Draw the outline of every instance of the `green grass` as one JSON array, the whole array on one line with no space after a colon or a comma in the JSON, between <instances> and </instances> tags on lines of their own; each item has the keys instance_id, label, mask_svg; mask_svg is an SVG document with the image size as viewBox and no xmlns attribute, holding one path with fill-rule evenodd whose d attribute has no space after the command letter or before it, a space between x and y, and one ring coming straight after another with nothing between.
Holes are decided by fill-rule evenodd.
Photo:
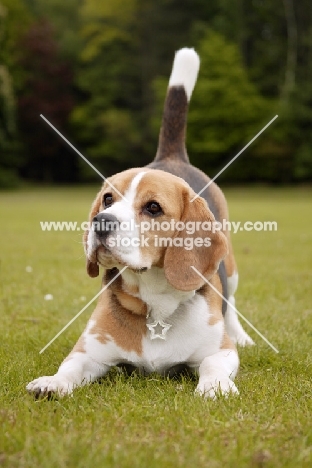
<instances>
[{"instance_id":1,"label":"green grass","mask_svg":"<svg viewBox=\"0 0 312 468\"><path fill-rule=\"evenodd\" d=\"M55 188L4 193L0 193L0 217L1 221L0 246L1 343L0 348L1 385L0 390L0 466L12 468L35 467L63 468L112 467L210 467L273 467L310 467L312 460L312 435L311 428L312 396L311 367L312 321L311 282L312 250L312 189L285 188L226 189L232 220L277 220L278 232L240 232L232 237L240 274L237 307L281 352L276 354L246 326L258 346L240 350L241 368L236 380L241 396L212 401L194 397L195 379L169 380L154 375L146 378L137 376L127 377L113 371L99 383L77 389L73 396L58 400L35 400L26 393L25 386L33 378L54 373L81 333L92 310L92 306L54 343L40 356L39 351L81 308L100 288L100 279L91 280L86 274L80 232L45 233L40 230L39 220L85 220L97 188ZM44 301L44 294L53 294L54 301ZM32 266L32 274L25 271L27 266Z\"/></svg>"}]
</instances>

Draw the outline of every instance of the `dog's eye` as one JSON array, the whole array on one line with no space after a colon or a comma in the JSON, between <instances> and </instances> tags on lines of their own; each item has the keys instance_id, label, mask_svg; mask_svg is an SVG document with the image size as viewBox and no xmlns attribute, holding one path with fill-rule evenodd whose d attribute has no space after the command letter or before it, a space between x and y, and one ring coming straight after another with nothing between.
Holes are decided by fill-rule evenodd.
<instances>
[{"instance_id":1,"label":"dog's eye","mask_svg":"<svg viewBox=\"0 0 312 468\"><path fill-rule=\"evenodd\" d=\"M113 201L113 197L111 193L106 193L103 198L103 202L105 207L110 207L108 206L112 205Z\"/></svg>"},{"instance_id":2,"label":"dog's eye","mask_svg":"<svg viewBox=\"0 0 312 468\"><path fill-rule=\"evenodd\" d=\"M163 212L161 207L158 202L152 201L146 204L143 210L145 212L150 215L154 216L161 215Z\"/></svg>"}]
</instances>

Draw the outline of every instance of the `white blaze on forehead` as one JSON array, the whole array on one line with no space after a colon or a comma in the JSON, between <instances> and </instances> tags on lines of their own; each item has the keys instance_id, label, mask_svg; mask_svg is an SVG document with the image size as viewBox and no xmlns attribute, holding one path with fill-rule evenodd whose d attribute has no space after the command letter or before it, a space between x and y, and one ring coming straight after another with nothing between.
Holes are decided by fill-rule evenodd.
<instances>
[{"instance_id":1,"label":"white blaze on forehead","mask_svg":"<svg viewBox=\"0 0 312 468\"><path fill-rule=\"evenodd\" d=\"M147 172L145 171L138 173L133 179L129 188L125 193L125 197L127 198L129 204L132 206L135 199L136 198L137 188L140 182L143 177Z\"/></svg>"},{"instance_id":2,"label":"white blaze on forehead","mask_svg":"<svg viewBox=\"0 0 312 468\"><path fill-rule=\"evenodd\" d=\"M109 213L113 215L117 218L119 222L128 221L135 218L135 214L133 208L133 204L136 197L137 192L137 188L142 178L146 174L146 170L137 174L132 180L129 188L124 192L124 198L116 202L111 206L101 212Z\"/></svg>"}]
</instances>

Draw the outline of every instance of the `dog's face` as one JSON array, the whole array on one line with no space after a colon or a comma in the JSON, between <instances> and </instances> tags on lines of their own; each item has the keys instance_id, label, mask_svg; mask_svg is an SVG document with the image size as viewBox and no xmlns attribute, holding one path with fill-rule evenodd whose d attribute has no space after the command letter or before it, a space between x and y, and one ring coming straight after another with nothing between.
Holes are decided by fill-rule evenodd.
<instances>
[{"instance_id":1,"label":"dog's face","mask_svg":"<svg viewBox=\"0 0 312 468\"><path fill-rule=\"evenodd\" d=\"M190 266L194 265L207 279L212 276L227 253L227 241L222 232L213 232L202 229L202 223L213 222L214 217L203 199L198 198L191 202L195 194L186 182L179 178L163 171L137 167L115 175L105 181L92 206L90 214L90 229L84 234L84 242L87 259L87 270L90 276L97 276L99 272L98 263L107 269L124 265L133 270L142 272L154 266L162 268L169 283L178 290L187 291L198 289L204 283L199 276ZM183 229L183 226L197 226L193 233L190 229Z\"/></svg>"}]
</instances>

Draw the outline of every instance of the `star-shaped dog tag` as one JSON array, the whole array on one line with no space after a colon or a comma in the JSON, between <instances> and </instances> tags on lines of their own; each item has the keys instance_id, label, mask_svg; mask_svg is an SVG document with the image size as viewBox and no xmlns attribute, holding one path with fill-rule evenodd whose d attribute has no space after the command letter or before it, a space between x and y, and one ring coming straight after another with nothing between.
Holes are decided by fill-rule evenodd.
<instances>
[{"instance_id":1,"label":"star-shaped dog tag","mask_svg":"<svg viewBox=\"0 0 312 468\"><path fill-rule=\"evenodd\" d=\"M159 320L150 324L146 324L151 333L150 336L151 340L159 338L165 340L167 331L170 329L172 325L166 323L161 320Z\"/></svg>"}]
</instances>

